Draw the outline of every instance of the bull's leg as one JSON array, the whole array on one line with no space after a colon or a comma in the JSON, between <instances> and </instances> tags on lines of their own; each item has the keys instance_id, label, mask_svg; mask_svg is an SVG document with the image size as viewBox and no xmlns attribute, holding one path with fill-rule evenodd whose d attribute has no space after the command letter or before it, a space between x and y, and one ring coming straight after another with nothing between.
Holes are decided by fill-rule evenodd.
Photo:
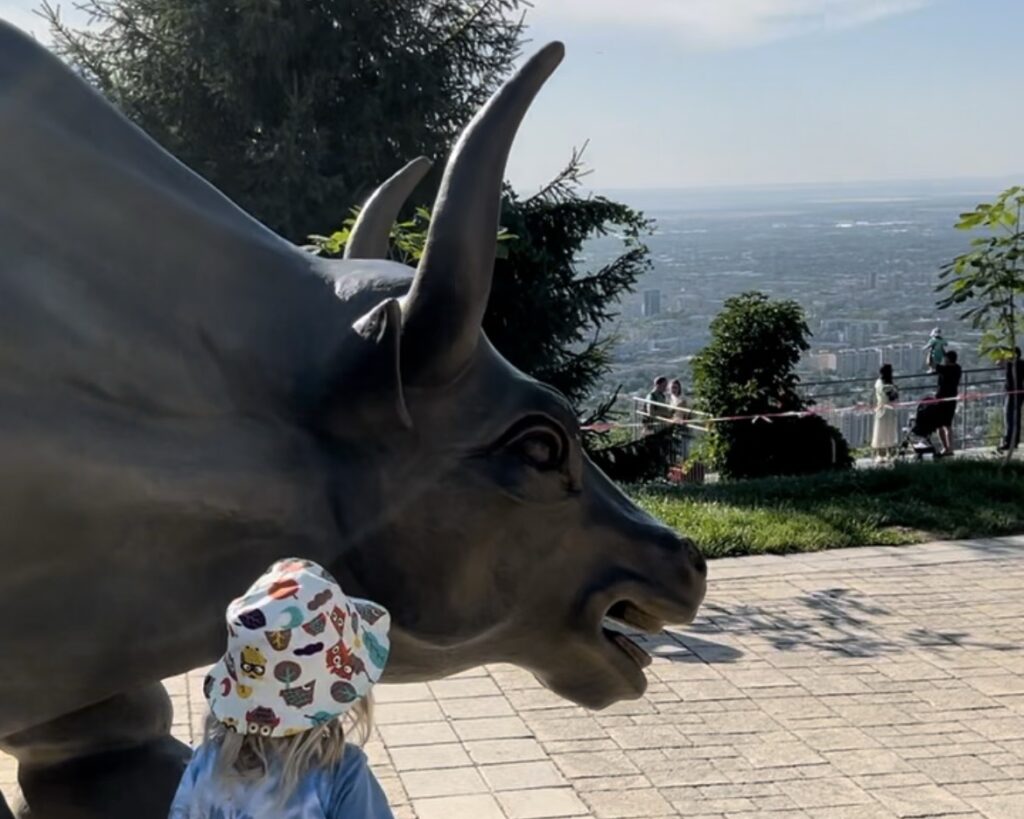
<instances>
[{"instance_id":1,"label":"bull's leg","mask_svg":"<svg viewBox=\"0 0 1024 819\"><path fill-rule=\"evenodd\" d=\"M2 745L19 760L18 778L25 803L15 809L20 819L164 819L190 753L189 748L171 737L172 709L170 699L161 684L154 684L138 691L124 694L53 721L3 738Z\"/></svg>"}]
</instances>

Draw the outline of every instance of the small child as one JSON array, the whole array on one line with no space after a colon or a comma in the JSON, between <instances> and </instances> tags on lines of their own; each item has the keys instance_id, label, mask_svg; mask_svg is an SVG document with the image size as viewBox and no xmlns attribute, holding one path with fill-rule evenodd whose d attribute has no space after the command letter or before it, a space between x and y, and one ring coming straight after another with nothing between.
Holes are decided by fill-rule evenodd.
<instances>
[{"instance_id":1,"label":"small child","mask_svg":"<svg viewBox=\"0 0 1024 819\"><path fill-rule=\"evenodd\" d=\"M309 560L289 559L274 563L245 594L227 606L227 651L204 679L204 692L210 707L205 741L197 748L183 776L171 808L171 819L393 819L388 803L361 750L347 743L341 719L344 715L365 742L370 732L372 712L370 690L380 677L388 655L390 614L377 604L347 597L329 572Z\"/></svg>"},{"instance_id":2,"label":"small child","mask_svg":"<svg viewBox=\"0 0 1024 819\"><path fill-rule=\"evenodd\" d=\"M933 372L937 371L937 367L944 362L944 358L948 342L943 337L939 328L937 327L932 329L930 334L928 343L921 349L926 352L926 365L929 372Z\"/></svg>"}]
</instances>

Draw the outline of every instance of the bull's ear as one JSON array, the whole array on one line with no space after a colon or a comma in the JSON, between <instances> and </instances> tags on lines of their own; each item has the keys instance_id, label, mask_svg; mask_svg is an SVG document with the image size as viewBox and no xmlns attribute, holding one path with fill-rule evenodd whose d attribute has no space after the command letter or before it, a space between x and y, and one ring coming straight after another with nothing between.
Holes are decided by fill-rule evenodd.
<instances>
[{"instance_id":1,"label":"bull's ear","mask_svg":"<svg viewBox=\"0 0 1024 819\"><path fill-rule=\"evenodd\" d=\"M403 205L430 168L432 163L425 157L419 157L409 163L382 184L377 189L365 203L353 228L345 249L344 258L355 259L383 259L387 257L391 228L397 219Z\"/></svg>"},{"instance_id":2,"label":"bull's ear","mask_svg":"<svg viewBox=\"0 0 1024 819\"><path fill-rule=\"evenodd\" d=\"M494 265L502 183L506 163L517 128L539 89L559 64L565 52L561 42L547 45L520 68L475 116L453 150L438 193L423 256L411 288L404 301L403 366L406 383L427 386L446 383L458 375L476 349L489 296Z\"/></svg>"},{"instance_id":3,"label":"bull's ear","mask_svg":"<svg viewBox=\"0 0 1024 819\"><path fill-rule=\"evenodd\" d=\"M375 414L372 420L390 423L396 420L407 429L412 429L412 420L405 401L401 373L401 345L402 313L398 300L388 298L353 324L353 330L361 343L352 360L357 364L346 380L346 392L349 388Z\"/></svg>"}]
</instances>

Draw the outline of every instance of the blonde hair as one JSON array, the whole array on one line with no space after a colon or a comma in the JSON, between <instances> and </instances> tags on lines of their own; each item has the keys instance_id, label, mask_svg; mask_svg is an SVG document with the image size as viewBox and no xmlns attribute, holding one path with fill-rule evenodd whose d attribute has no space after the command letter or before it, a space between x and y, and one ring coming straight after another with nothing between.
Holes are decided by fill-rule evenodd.
<instances>
[{"instance_id":1,"label":"blonde hair","mask_svg":"<svg viewBox=\"0 0 1024 819\"><path fill-rule=\"evenodd\" d=\"M292 736L276 738L236 732L217 720L211 712L206 718L205 739L217 747L216 776L258 782L268 775L271 765L277 763L282 767L276 802L279 806L285 803L308 772L318 767L330 767L341 761L347 736L355 736L357 745L363 745L369 739L373 725L373 695L369 693L355 704L346 715Z\"/></svg>"}]
</instances>

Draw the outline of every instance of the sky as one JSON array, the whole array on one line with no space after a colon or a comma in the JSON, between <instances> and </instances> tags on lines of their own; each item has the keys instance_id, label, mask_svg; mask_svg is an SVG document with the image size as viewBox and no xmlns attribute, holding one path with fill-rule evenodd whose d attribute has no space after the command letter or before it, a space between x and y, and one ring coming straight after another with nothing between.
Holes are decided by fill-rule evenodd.
<instances>
[{"instance_id":1,"label":"sky","mask_svg":"<svg viewBox=\"0 0 1024 819\"><path fill-rule=\"evenodd\" d=\"M563 167L573 148L587 142L588 184L597 189L703 188L899 180L985 178L1020 181L1024 174L1024 153L1019 148L1024 130L1024 106L1020 106L1019 42L1024 30L1023 0L533 0L527 52L552 39L565 42L566 60L540 94L521 129L509 166L509 178L525 193ZM45 37L30 0L0 0L0 16Z\"/></svg>"}]
</instances>

